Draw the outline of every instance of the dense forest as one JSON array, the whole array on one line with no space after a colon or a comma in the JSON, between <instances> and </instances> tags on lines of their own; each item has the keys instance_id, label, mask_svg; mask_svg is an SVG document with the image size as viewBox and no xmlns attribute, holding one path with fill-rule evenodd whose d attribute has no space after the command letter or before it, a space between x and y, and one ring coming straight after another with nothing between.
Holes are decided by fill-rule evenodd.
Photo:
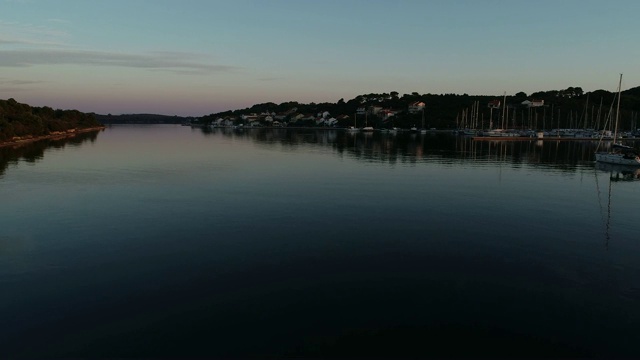
<instances>
[{"instance_id":1,"label":"dense forest","mask_svg":"<svg viewBox=\"0 0 640 360\"><path fill-rule=\"evenodd\" d=\"M83 113L76 110L55 110L49 107L32 107L26 104L19 103L12 98L7 100L0 100L0 142L23 137L35 137L48 135L82 129L97 127L101 126L94 114Z\"/></svg>"},{"instance_id":2,"label":"dense forest","mask_svg":"<svg viewBox=\"0 0 640 360\"><path fill-rule=\"evenodd\" d=\"M507 96L496 95L420 94L416 92L401 95L397 92L363 94L347 101L341 99L334 103L312 103L306 104L294 102L256 104L248 108L211 114L199 119L204 123L209 123L221 118L231 118L237 123L242 123L241 115L273 113L278 114L288 114L284 121L295 113L315 115L326 112L339 119L337 126L346 126L353 125L353 118L359 109L367 109L365 113L359 112L357 124L361 127L366 115L369 126L380 127L408 127L421 124L423 113L410 113L407 109L413 102L425 102L425 127L434 127L442 129L469 127L471 121L475 121L474 127L488 128L490 119L494 122L494 127L499 126L501 119L506 118L510 127L523 128L605 128L607 116L611 111L617 93L601 90L590 92L584 92L581 87L570 87L563 90L540 91L529 94L522 92ZM624 130L639 127L637 119L640 111L640 86L622 92L621 102L620 125ZM374 107L392 110L395 115L386 118L370 111ZM492 109L488 107L489 102L496 100L507 104L504 115L502 106ZM522 103L531 100L544 101L544 106L530 107ZM314 126L317 122L310 120L296 123L303 126ZM341 114L350 116L341 118Z\"/></svg>"}]
</instances>

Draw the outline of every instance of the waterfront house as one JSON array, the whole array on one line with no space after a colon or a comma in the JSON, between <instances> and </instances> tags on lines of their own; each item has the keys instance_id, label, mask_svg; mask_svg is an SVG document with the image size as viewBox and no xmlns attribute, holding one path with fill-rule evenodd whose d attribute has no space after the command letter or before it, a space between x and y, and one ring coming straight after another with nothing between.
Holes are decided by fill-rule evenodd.
<instances>
[{"instance_id":1,"label":"waterfront house","mask_svg":"<svg viewBox=\"0 0 640 360\"><path fill-rule=\"evenodd\" d=\"M325 112L319 112L317 115L318 117L327 118L331 116L329 112L327 111L323 111Z\"/></svg>"},{"instance_id":2,"label":"waterfront house","mask_svg":"<svg viewBox=\"0 0 640 360\"><path fill-rule=\"evenodd\" d=\"M254 113L247 115L242 115L241 118L244 121L248 122L255 121L259 120L259 116Z\"/></svg>"},{"instance_id":3,"label":"waterfront house","mask_svg":"<svg viewBox=\"0 0 640 360\"><path fill-rule=\"evenodd\" d=\"M391 117L395 116L397 113L398 112L390 109L384 109L379 112L379 114L385 122L386 121Z\"/></svg>"},{"instance_id":4,"label":"waterfront house","mask_svg":"<svg viewBox=\"0 0 640 360\"><path fill-rule=\"evenodd\" d=\"M383 108L382 106L374 105L373 105L369 107L369 112L372 114L377 115Z\"/></svg>"},{"instance_id":5,"label":"waterfront house","mask_svg":"<svg viewBox=\"0 0 640 360\"><path fill-rule=\"evenodd\" d=\"M423 111L426 105L425 103L421 101L411 103L408 107L408 112L414 114Z\"/></svg>"},{"instance_id":6,"label":"waterfront house","mask_svg":"<svg viewBox=\"0 0 640 360\"><path fill-rule=\"evenodd\" d=\"M325 126L332 127L337 125L338 121L336 118L331 117L327 119L326 118L324 122Z\"/></svg>"},{"instance_id":7,"label":"waterfront house","mask_svg":"<svg viewBox=\"0 0 640 360\"><path fill-rule=\"evenodd\" d=\"M521 105L528 107L540 107L544 105L544 100L541 100L533 99L531 100L526 100L521 103Z\"/></svg>"},{"instance_id":8,"label":"waterfront house","mask_svg":"<svg viewBox=\"0 0 640 360\"><path fill-rule=\"evenodd\" d=\"M304 115L300 113L295 113L297 114L292 115L289 121L294 123L298 121L298 120L302 120L304 117Z\"/></svg>"}]
</instances>

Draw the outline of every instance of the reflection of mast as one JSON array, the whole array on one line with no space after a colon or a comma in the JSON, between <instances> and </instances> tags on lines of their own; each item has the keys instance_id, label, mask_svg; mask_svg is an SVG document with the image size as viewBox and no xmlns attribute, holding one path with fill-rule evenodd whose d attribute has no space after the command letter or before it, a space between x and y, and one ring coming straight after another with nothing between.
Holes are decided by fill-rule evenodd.
<instances>
[{"instance_id":1,"label":"reflection of mast","mask_svg":"<svg viewBox=\"0 0 640 360\"><path fill-rule=\"evenodd\" d=\"M609 242L610 238L610 234L611 214L611 196L612 182L610 178L609 184L608 193L607 214L605 238L606 240L605 244L605 248L608 249Z\"/></svg>"},{"instance_id":2,"label":"reflection of mast","mask_svg":"<svg viewBox=\"0 0 640 360\"><path fill-rule=\"evenodd\" d=\"M611 219L611 199L612 183L613 169L609 173L608 199L607 202L607 211L606 218L603 212L603 208L601 199L600 194L601 194L599 186L597 170L595 168L596 172L596 185L598 197L599 206L602 220L604 224L605 230L605 249L608 249L610 239Z\"/></svg>"}]
</instances>

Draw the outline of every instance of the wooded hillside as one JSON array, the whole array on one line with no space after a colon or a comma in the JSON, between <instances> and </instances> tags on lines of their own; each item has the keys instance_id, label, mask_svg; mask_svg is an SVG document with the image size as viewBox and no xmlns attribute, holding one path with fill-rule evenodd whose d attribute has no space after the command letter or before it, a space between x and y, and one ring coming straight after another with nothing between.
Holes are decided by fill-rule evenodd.
<instances>
[{"instance_id":1,"label":"wooded hillside","mask_svg":"<svg viewBox=\"0 0 640 360\"><path fill-rule=\"evenodd\" d=\"M26 104L19 103L12 98L5 100L0 100L0 141L9 141L16 137L33 136L43 136L60 132L65 132L75 129L83 129L95 127L100 127L101 125L96 119L94 114L89 114L74 110L55 110L49 107L32 107Z\"/></svg>"}]
</instances>

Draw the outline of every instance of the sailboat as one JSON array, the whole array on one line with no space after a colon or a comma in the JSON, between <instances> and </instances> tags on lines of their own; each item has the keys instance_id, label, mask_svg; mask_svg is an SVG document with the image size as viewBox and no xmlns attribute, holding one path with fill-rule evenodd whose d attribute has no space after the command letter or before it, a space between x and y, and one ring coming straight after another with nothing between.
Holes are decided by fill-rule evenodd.
<instances>
[{"instance_id":1,"label":"sailboat","mask_svg":"<svg viewBox=\"0 0 640 360\"><path fill-rule=\"evenodd\" d=\"M347 131L352 132L356 132L360 130L357 127L357 113L355 113L354 116L354 126L349 126L347 129Z\"/></svg>"},{"instance_id":2,"label":"sailboat","mask_svg":"<svg viewBox=\"0 0 640 360\"><path fill-rule=\"evenodd\" d=\"M370 126L368 126L368 112L365 116L365 127L362 128L362 131L365 132L369 132L374 131L374 128Z\"/></svg>"},{"instance_id":3,"label":"sailboat","mask_svg":"<svg viewBox=\"0 0 640 360\"><path fill-rule=\"evenodd\" d=\"M617 97L617 104L613 140L613 144L610 151L606 152L596 152L595 156L596 162L632 166L640 166L640 154L633 148L616 142L618 133L618 128L620 108L621 87L622 75L621 73L620 76Z\"/></svg>"}]
</instances>

